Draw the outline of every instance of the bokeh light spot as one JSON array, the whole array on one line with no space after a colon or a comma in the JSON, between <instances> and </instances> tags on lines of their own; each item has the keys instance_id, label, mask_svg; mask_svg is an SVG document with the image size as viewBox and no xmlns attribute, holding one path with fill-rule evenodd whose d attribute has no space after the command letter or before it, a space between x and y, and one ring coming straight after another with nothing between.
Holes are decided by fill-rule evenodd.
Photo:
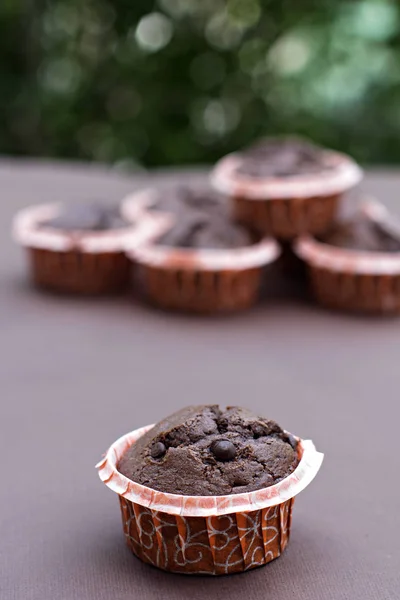
<instances>
[{"instance_id":1,"label":"bokeh light spot","mask_svg":"<svg viewBox=\"0 0 400 600\"><path fill-rule=\"evenodd\" d=\"M153 12L143 17L138 24L135 33L135 38L140 48L147 52L157 52L166 46L171 40L173 32L173 27L172 23L168 17L158 12Z\"/></svg>"}]
</instances>

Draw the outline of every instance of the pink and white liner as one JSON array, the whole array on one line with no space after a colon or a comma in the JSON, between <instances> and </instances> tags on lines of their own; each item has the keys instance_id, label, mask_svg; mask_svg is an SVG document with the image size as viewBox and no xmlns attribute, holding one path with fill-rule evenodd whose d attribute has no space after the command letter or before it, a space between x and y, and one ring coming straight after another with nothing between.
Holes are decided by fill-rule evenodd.
<instances>
[{"instance_id":1,"label":"pink and white liner","mask_svg":"<svg viewBox=\"0 0 400 600\"><path fill-rule=\"evenodd\" d=\"M161 492L132 481L120 473L117 468L118 462L131 445L137 441L144 433L151 429L154 425L149 425L126 434L113 443L103 458L96 466L101 480L114 492L132 502L151 509L174 515L197 517L217 516L239 512L247 512L277 505L294 497L304 489L314 478L319 470L323 460L323 454L317 451L312 441L298 439L300 447L300 461L294 472L280 482L270 487L247 493L218 496L188 496Z\"/></svg>"},{"instance_id":2,"label":"pink and white liner","mask_svg":"<svg viewBox=\"0 0 400 600\"><path fill-rule=\"evenodd\" d=\"M338 272L349 272L358 274L381 275L400 275L400 253L392 253L361 251L337 247L321 242L310 236L301 236L295 244L295 250L299 257L311 265L320 268L324 268ZM384 220L389 214L385 207L377 202L368 201L361 206L361 210L373 219L377 221Z\"/></svg>"},{"instance_id":3,"label":"pink and white liner","mask_svg":"<svg viewBox=\"0 0 400 600\"><path fill-rule=\"evenodd\" d=\"M17 213L13 222L13 237L17 242L26 247L45 249L57 252L76 251L81 251L89 253L120 252L124 250L125 246L134 247L155 235L160 229L161 225L159 221L151 222L146 218L139 205L131 207L124 216L132 225L123 228L104 231L63 231L43 225L44 222L58 216L62 209L62 204L54 203L25 208Z\"/></svg>"},{"instance_id":4,"label":"pink and white liner","mask_svg":"<svg viewBox=\"0 0 400 600\"><path fill-rule=\"evenodd\" d=\"M363 175L362 170L351 158L343 154L328 150L325 153L325 164L331 168L317 174L305 175L297 175L285 178L274 177L258 178L239 173L238 169L244 162L243 156L239 153L233 153L226 156L217 163L211 175L211 183L218 191L229 196L240 197L255 200L306 198L321 196L328 196L342 193L359 183Z\"/></svg>"}]
</instances>

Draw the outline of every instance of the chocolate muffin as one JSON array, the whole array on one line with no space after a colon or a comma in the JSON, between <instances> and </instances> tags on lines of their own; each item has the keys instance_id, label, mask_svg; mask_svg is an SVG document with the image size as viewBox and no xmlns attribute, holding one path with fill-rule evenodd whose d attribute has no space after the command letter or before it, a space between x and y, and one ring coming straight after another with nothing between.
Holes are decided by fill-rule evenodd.
<instances>
[{"instance_id":1,"label":"chocolate muffin","mask_svg":"<svg viewBox=\"0 0 400 600\"><path fill-rule=\"evenodd\" d=\"M400 314L400 223L387 210L384 206L376 202L367 202L362 205L350 220L336 222L326 233L317 237L305 236L298 239L295 245L296 253L306 264L312 291L318 303L331 309L368 313Z\"/></svg>"},{"instance_id":2,"label":"chocolate muffin","mask_svg":"<svg viewBox=\"0 0 400 600\"><path fill-rule=\"evenodd\" d=\"M98 203L89 204L53 204L33 206L22 210L15 217L13 226L14 237L27 251L33 283L40 288L59 293L97 295L123 292L130 285L131 271L131 262L126 255L125 249L127 244L135 242L139 226L139 220L134 210L131 217L123 217L118 206L109 206Z\"/></svg>"},{"instance_id":3,"label":"chocolate muffin","mask_svg":"<svg viewBox=\"0 0 400 600\"><path fill-rule=\"evenodd\" d=\"M338 222L324 235L317 238L323 243L345 249L373 252L400 252L400 223L388 215L386 219L378 220L372 215L362 211L358 211L351 220Z\"/></svg>"},{"instance_id":4,"label":"chocolate muffin","mask_svg":"<svg viewBox=\"0 0 400 600\"><path fill-rule=\"evenodd\" d=\"M225 199L205 186L168 188L163 190L147 189L132 196L129 201L143 207L151 222L160 223L159 234L148 243L135 248L129 253L136 266L136 279L148 301L155 306L163 309L208 314L221 312L230 313L246 309L254 305L260 297L260 292L267 266L274 262L280 252L277 242L233 222L230 209Z\"/></svg>"},{"instance_id":5,"label":"chocolate muffin","mask_svg":"<svg viewBox=\"0 0 400 600\"><path fill-rule=\"evenodd\" d=\"M129 226L129 223L121 216L119 207L115 206L108 206L95 203L87 204L69 205L63 206L59 214L52 218L41 223L42 227L59 229L63 231L103 231L123 228Z\"/></svg>"},{"instance_id":6,"label":"chocolate muffin","mask_svg":"<svg viewBox=\"0 0 400 600\"><path fill-rule=\"evenodd\" d=\"M294 176L320 173L324 171L332 170L333 166L329 160L329 154L322 148L308 141L293 137L286 138L275 138L262 140L250 147L241 154L242 162L237 169L238 173L254 177L275 177L284 178Z\"/></svg>"},{"instance_id":7,"label":"chocolate muffin","mask_svg":"<svg viewBox=\"0 0 400 600\"><path fill-rule=\"evenodd\" d=\"M229 407L224 410L215 405L204 405L187 407L162 420L129 448L119 462L118 471L130 479L156 490L177 494L206 496L234 494L253 491L274 485L292 473L298 464L297 439L283 431L275 421L260 417L241 407Z\"/></svg>"},{"instance_id":8,"label":"chocolate muffin","mask_svg":"<svg viewBox=\"0 0 400 600\"><path fill-rule=\"evenodd\" d=\"M339 202L345 192L358 183L362 176L361 170L350 157L328 149L319 147L306 140L292 137L263 139L251 147L235 153L229 154L218 161L213 170L211 178L213 187L230 199L235 220L261 233L271 235L283 241L290 241L300 235L309 233L315 235L324 233L335 219Z\"/></svg>"}]
</instances>

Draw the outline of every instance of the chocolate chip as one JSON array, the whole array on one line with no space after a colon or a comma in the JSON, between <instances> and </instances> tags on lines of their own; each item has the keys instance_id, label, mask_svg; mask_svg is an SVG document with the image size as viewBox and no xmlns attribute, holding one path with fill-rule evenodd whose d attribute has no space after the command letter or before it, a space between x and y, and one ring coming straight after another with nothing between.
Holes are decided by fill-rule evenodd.
<instances>
[{"instance_id":1,"label":"chocolate chip","mask_svg":"<svg viewBox=\"0 0 400 600\"><path fill-rule=\"evenodd\" d=\"M215 458L220 461L229 461L234 459L236 455L236 449L233 443L227 440L217 440L212 443L210 448L212 453L213 453Z\"/></svg>"},{"instance_id":2,"label":"chocolate chip","mask_svg":"<svg viewBox=\"0 0 400 600\"><path fill-rule=\"evenodd\" d=\"M156 459L158 458L162 458L165 454L167 450L165 445L161 442L156 442L152 447L150 453L152 458Z\"/></svg>"},{"instance_id":3,"label":"chocolate chip","mask_svg":"<svg viewBox=\"0 0 400 600\"><path fill-rule=\"evenodd\" d=\"M298 443L296 438L291 434L287 434L287 440L288 442L295 451Z\"/></svg>"}]
</instances>

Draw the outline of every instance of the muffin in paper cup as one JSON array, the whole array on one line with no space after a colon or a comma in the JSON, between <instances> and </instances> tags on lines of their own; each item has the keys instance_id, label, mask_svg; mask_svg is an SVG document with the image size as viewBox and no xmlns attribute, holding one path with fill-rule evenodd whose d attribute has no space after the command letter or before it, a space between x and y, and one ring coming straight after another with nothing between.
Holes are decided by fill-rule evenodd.
<instances>
[{"instance_id":1,"label":"muffin in paper cup","mask_svg":"<svg viewBox=\"0 0 400 600\"><path fill-rule=\"evenodd\" d=\"M145 219L139 205L129 207L123 212L127 225L122 228L99 231L68 231L45 226L46 222L59 216L63 209L62 204L48 204L30 207L22 210L15 216L13 224L13 238L27 250L32 278L35 284L51 291L80 294L97 294L118 292L128 287L132 265L124 250L129 241L129 248L145 239L152 227L148 222L142 223Z\"/></svg>"},{"instance_id":2,"label":"muffin in paper cup","mask_svg":"<svg viewBox=\"0 0 400 600\"><path fill-rule=\"evenodd\" d=\"M296 254L306 263L312 291L317 302L326 308L365 313L400 313L400 252L377 252L356 250L338 247L325 243L309 236L303 236L298 239L295 245ZM376 202L366 202L362 207L362 212L376 222L386 220L389 216L385 207Z\"/></svg>"},{"instance_id":3,"label":"muffin in paper cup","mask_svg":"<svg viewBox=\"0 0 400 600\"><path fill-rule=\"evenodd\" d=\"M240 173L239 170L244 162L243 153L233 153L226 156L217 163L210 178L214 187L231 198L236 220L260 232L284 240L290 240L301 234L317 234L326 230L335 217L340 200L344 193L359 183L362 178L362 171L354 161L347 155L329 150L321 150L329 170L308 174L300 174L287 177L256 177Z\"/></svg>"},{"instance_id":4,"label":"muffin in paper cup","mask_svg":"<svg viewBox=\"0 0 400 600\"><path fill-rule=\"evenodd\" d=\"M157 243L156 236L152 241L139 245L127 252L137 266L145 296L150 303L160 308L199 313L210 313L239 311L250 307L256 303L259 297L265 267L275 261L280 254L280 248L277 242L270 238L264 238L248 246L226 249L208 249L176 248ZM159 238L174 225L174 215L148 215L160 221ZM153 190L145 190L136 196L140 206L150 205L154 195ZM135 196L130 196L129 203L135 203Z\"/></svg>"},{"instance_id":5,"label":"muffin in paper cup","mask_svg":"<svg viewBox=\"0 0 400 600\"><path fill-rule=\"evenodd\" d=\"M120 438L110 447L102 461L96 466L100 478L110 489L118 494L126 543L135 555L143 561L166 571L185 574L222 575L246 571L266 564L280 556L289 542L294 499L314 478L322 464L323 454L317 452L312 441L298 439L297 449L299 461L297 468L291 474L275 485L252 492L219 496L188 496L161 492L132 481L120 473L117 468L118 462L129 447L154 425L150 425L134 431Z\"/></svg>"}]
</instances>

